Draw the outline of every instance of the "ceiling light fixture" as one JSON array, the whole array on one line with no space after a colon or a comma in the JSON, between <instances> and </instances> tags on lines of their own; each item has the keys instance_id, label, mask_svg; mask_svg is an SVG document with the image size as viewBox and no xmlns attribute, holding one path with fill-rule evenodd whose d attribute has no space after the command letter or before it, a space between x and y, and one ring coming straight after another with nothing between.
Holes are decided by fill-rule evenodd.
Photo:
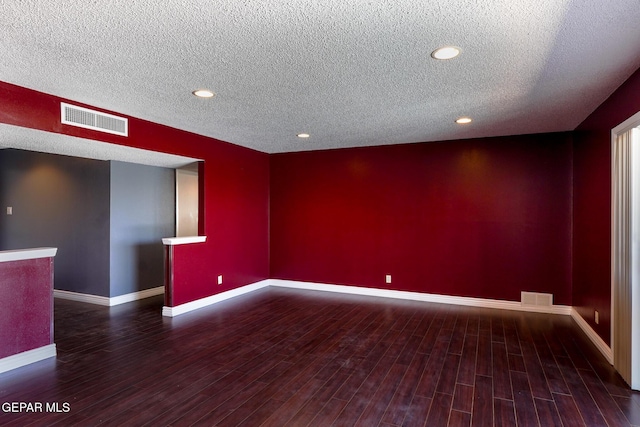
<instances>
[{"instance_id":1,"label":"ceiling light fixture","mask_svg":"<svg viewBox=\"0 0 640 427\"><path fill-rule=\"evenodd\" d=\"M215 94L211 91L204 89L200 89L192 92L192 94L198 97L203 98L210 98L214 96Z\"/></svg>"},{"instance_id":2,"label":"ceiling light fixture","mask_svg":"<svg viewBox=\"0 0 640 427\"><path fill-rule=\"evenodd\" d=\"M300 138L309 138L310 136L310 134L306 133L301 133L297 134L297 137Z\"/></svg>"},{"instance_id":3,"label":"ceiling light fixture","mask_svg":"<svg viewBox=\"0 0 640 427\"><path fill-rule=\"evenodd\" d=\"M468 124L472 122L472 119L468 117L461 117L454 121L458 124Z\"/></svg>"},{"instance_id":4,"label":"ceiling light fixture","mask_svg":"<svg viewBox=\"0 0 640 427\"><path fill-rule=\"evenodd\" d=\"M460 48L453 46L445 46L434 50L431 54L432 58L440 60L446 60L454 58L460 54Z\"/></svg>"}]
</instances>

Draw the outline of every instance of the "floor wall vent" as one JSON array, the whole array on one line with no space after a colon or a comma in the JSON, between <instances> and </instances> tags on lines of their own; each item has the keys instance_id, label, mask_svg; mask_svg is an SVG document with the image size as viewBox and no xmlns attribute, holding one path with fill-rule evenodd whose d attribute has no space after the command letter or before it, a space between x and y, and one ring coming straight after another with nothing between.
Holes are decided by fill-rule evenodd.
<instances>
[{"instance_id":1,"label":"floor wall vent","mask_svg":"<svg viewBox=\"0 0 640 427\"><path fill-rule=\"evenodd\" d=\"M61 122L65 124L123 136L128 136L128 119L72 105L65 103L61 103Z\"/></svg>"},{"instance_id":2,"label":"floor wall vent","mask_svg":"<svg viewBox=\"0 0 640 427\"><path fill-rule=\"evenodd\" d=\"M521 292L521 305L536 306L553 306L553 294L544 293L526 292Z\"/></svg>"}]
</instances>

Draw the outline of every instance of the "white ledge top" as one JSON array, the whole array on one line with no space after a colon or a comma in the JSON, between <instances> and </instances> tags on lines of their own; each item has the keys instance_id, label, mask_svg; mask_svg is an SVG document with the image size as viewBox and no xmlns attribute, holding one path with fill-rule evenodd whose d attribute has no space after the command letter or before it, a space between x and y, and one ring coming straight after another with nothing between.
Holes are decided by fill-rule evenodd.
<instances>
[{"instance_id":1,"label":"white ledge top","mask_svg":"<svg viewBox=\"0 0 640 427\"><path fill-rule=\"evenodd\" d=\"M54 257L57 252L57 248L42 247L42 248L25 249L15 250L10 250L0 251L0 262L18 261L32 259Z\"/></svg>"},{"instance_id":2,"label":"white ledge top","mask_svg":"<svg viewBox=\"0 0 640 427\"><path fill-rule=\"evenodd\" d=\"M197 243L201 243L206 241L207 236L188 236L184 237L179 237L163 238L162 243L169 246L178 245Z\"/></svg>"}]
</instances>

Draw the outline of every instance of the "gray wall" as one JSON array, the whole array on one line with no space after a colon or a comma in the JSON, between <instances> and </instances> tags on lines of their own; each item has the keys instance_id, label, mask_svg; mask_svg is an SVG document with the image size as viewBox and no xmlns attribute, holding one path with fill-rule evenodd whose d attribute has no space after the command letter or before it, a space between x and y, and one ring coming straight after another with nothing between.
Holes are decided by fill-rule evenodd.
<instances>
[{"instance_id":1,"label":"gray wall","mask_svg":"<svg viewBox=\"0 0 640 427\"><path fill-rule=\"evenodd\" d=\"M54 263L55 289L105 296L109 296L109 162L8 149L0 152L0 249L5 250L46 246L59 248ZM13 206L13 216L6 215L6 206Z\"/></svg>"},{"instance_id":2,"label":"gray wall","mask_svg":"<svg viewBox=\"0 0 640 427\"><path fill-rule=\"evenodd\" d=\"M111 247L110 252L111 256L110 283L112 297L163 285L163 260L164 252L161 238L175 236L175 170L121 162L111 161L111 231L110 235Z\"/></svg>"},{"instance_id":3,"label":"gray wall","mask_svg":"<svg viewBox=\"0 0 640 427\"><path fill-rule=\"evenodd\" d=\"M111 297L163 285L163 252L161 238L173 236L175 228L175 201L174 170L119 162L100 161L48 154L8 149L0 151L0 250L5 250L45 246L58 247L58 253L55 258L55 289ZM6 206L13 206L13 216L6 215Z\"/></svg>"}]
</instances>

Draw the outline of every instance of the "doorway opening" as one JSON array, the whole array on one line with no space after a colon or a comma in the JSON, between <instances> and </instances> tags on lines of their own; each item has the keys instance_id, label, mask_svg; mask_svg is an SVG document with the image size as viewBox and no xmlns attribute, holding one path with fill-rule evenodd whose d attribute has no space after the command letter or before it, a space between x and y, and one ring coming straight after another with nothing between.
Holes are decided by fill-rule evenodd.
<instances>
[{"instance_id":1,"label":"doorway opening","mask_svg":"<svg viewBox=\"0 0 640 427\"><path fill-rule=\"evenodd\" d=\"M195 162L188 165L175 169L176 205L176 226L175 237L195 236L199 235L199 170L200 162Z\"/></svg>"},{"instance_id":2,"label":"doorway opening","mask_svg":"<svg viewBox=\"0 0 640 427\"><path fill-rule=\"evenodd\" d=\"M611 300L612 307L611 344L615 368L633 389L640 390L640 112L612 129L612 214L611 287L612 291Z\"/></svg>"}]
</instances>

